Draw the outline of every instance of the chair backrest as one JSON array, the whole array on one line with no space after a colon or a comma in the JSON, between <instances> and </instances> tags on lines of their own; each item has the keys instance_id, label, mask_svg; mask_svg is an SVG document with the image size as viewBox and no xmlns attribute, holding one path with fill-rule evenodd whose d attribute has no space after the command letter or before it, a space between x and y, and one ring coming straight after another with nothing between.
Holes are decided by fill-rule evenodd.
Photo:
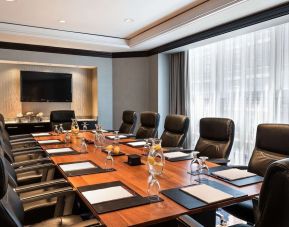
<instances>
[{"instance_id":1,"label":"chair backrest","mask_svg":"<svg viewBox=\"0 0 289 227\"><path fill-rule=\"evenodd\" d=\"M2 122L5 127L5 120L3 114L0 113L0 122Z\"/></svg>"},{"instance_id":2,"label":"chair backrest","mask_svg":"<svg viewBox=\"0 0 289 227\"><path fill-rule=\"evenodd\" d=\"M190 121L188 117L183 115L168 115L165 120L164 129L164 131L161 136L162 144L163 147L182 147L184 143L187 133L189 126Z\"/></svg>"},{"instance_id":3,"label":"chair backrest","mask_svg":"<svg viewBox=\"0 0 289 227\"><path fill-rule=\"evenodd\" d=\"M69 130L71 127L72 119L76 118L75 117L75 112L72 110L58 110L56 111L51 111L50 116L51 129L53 130L55 124L56 125L63 124L63 128L66 130Z\"/></svg>"},{"instance_id":4,"label":"chair backrest","mask_svg":"<svg viewBox=\"0 0 289 227\"><path fill-rule=\"evenodd\" d=\"M260 124L257 128L255 147L249 162L248 169L249 171L257 174L261 176L264 176L267 169L270 164L275 161L286 158L289 158L289 124Z\"/></svg>"},{"instance_id":5,"label":"chair backrest","mask_svg":"<svg viewBox=\"0 0 289 227\"><path fill-rule=\"evenodd\" d=\"M235 128L233 120L225 118L201 118L199 127L200 133L200 137L195 147L195 150L199 151L200 155L209 157L210 159L217 158L228 158L233 144L234 138L234 132Z\"/></svg>"},{"instance_id":6,"label":"chair backrest","mask_svg":"<svg viewBox=\"0 0 289 227\"><path fill-rule=\"evenodd\" d=\"M137 119L137 115L135 111L126 110L125 112L124 110L122 117L122 121L123 121L119 129L119 133L126 133L128 134L133 133L136 125Z\"/></svg>"},{"instance_id":7,"label":"chair backrest","mask_svg":"<svg viewBox=\"0 0 289 227\"><path fill-rule=\"evenodd\" d=\"M141 125L138 130L136 134L136 138L139 139L151 138L155 138L157 136L157 132L159 124L159 120L160 116L159 114L155 112L151 112L147 111L148 112L142 112L140 116L141 120L140 118Z\"/></svg>"},{"instance_id":8,"label":"chair backrest","mask_svg":"<svg viewBox=\"0 0 289 227\"><path fill-rule=\"evenodd\" d=\"M22 225L24 218L24 211L22 203L18 195L8 183L8 176L6 171L5 170L5 164L4 157L0 155L0 186L1 184L0 191L0 214L1 226L14 226L19 227L24 225Z\"/></svg>"},{"instance_id":9,"label":"chair backrest","mask_svg":"<svg viewBox=\"0 0 289 227\"><path fill-rule=\"evenodd\" d=\"M280 160L273 163L269 166L266 172L263 184L261 189L258 206L258 215L257 221L255 227L271 227L275 226L282 227L288 227L289 219L288 211L289 209L289 158Z\"/></svg>"}]
</instances>

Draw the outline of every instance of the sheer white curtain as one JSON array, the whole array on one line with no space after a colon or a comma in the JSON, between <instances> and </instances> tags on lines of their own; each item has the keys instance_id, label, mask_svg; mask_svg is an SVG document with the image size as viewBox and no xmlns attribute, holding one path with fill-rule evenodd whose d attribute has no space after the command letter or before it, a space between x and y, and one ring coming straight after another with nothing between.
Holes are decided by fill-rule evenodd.
<instances>
[{"instance_id":1,"label":"sheer white curtain","mask_svg":"<svg viewBox=\"0 0 289 227\"><path fill-rule=\"evenodd\" d=\"M192 147L194 146L199 136L199 120L203 117L225 117L233 119L235 123L235 139L230 158L233 164L247 164L250 158L255 142L256 126L261 123L289 123L289 23L285 24L225 40L190 50L189 55L189 80L190 87L189 91L190 101L189 111L191 118Z\"/></svg>"}]
</instances>

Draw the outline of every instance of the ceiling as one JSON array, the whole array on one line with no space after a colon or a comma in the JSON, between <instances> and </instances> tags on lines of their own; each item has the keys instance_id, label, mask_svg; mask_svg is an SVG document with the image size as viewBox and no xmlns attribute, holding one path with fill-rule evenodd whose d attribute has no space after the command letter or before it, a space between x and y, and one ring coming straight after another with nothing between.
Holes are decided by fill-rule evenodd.
<instances>
[{"instance_id":1,"label":"ceiling","mask_svg":"<svg viewBox=\"0 0 289 227\"><path fill-rule=\"evenodd\" d=\"M80 49L99 51L116 52L122 52L148 50L175 40L248 15L289 1L286 0L166 0L48 0L13 0L15 1L0 0L0 41L1 41Z\"/></svg>"}]
</instances>

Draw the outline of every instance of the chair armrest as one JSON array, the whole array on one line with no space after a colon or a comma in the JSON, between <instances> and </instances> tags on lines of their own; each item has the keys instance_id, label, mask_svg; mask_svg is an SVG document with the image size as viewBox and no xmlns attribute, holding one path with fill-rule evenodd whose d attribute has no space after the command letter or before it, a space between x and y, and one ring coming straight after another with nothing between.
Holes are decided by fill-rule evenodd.
<instances>
[{"instance_id":1,"label":"chair armrest","mask_svg":"<svg viewBox=\"0 0 289 227\"><path fill-rule=\"evenodd\" d=\"M48 158L38 158L40 159L26 160L28 161L15 162L11 164L13 168L17 168L29 165L31 165L41 163L50 162L52 161Z\"/></svg>"},{"instance_id":2,"label":"chair armrest","mask_svg":"<svg viewBox=\"0 0 289 227\"><path fill-rule=\"evenodd\" d=\"M96 227L103 226L103 225L99 220L95 219L88 219L90 220L83 221L79 223L71 225L70 227Z\"/></svg>"},{"instance_id":3,"label":"chair armrest","mask_svg":"<svg viewBox=\"0 0 289 227\"><path fill-rule=\"evenodd\" d=\"M59 188L52 190L43 192L38 194L34 194L30 196L24 196L19 199L24 203L28 203L37 201L47 199L52 199L52 198L64 196L74 192L73 188L69 186L61 188Z\"/></svg>"},{"instance_id":4,"label":"chair armrest","mask_svg":"<svg viewBox=\"0 0 289 227\"><path fill-rule=\"evenodd\" d=\"M30 166L23 167L21 168L15 169L16 174L27 172L33 171L36 170L46 169L50 168L54 168L56 166L52 163L45 163L47 164L42 164Z\"/></svg>"},{"instance_id":5,"label":"chair armrest","mask_svg":"<svg viewBox=\"0 0 289 227\"><path fill-rule=\"evenodd\" d=\"M233 168L237 168L243 170L247 170L248 168L248 166L244 165L231 165L227 167Z\"/></svg>"},{"instance_id":6,"label":"chair armrest","mask_svg":"<svg viewBox=\"0 0 289 227\"><path fill-rule=\"evenodd\" d=\"M42 149L39 149L35 150L30 150L19 152L13 153L14 158L15 157L24 155L35 154L41 154L45 155L45 153Z\"/></svg>"},{"instance_id":7,"label":"chair armrest","mask_svg":"<svg viewBox=\"0 0 289 227\"><path fill-rule=\"evenodd\" d=\"M180 225L177 226L192 227L205 227L199 223L195 220L189 216L187 215L183 215L179 217L178 216L177 221L178 221Z\"/></svg>"},{"instance_id":8,"label":"chair armrest","mask_svg":"<svg viewBox=\"0 0 289 227\"><path fill-rule=\"evenodd\" d=\"M215 159L208 159L207 161L215 163L221 165L226 165L231 161L225 158L217 158Z\"/></svg>"},{"instance_id":9,"label":"chair armrest","mask_svg":"<svg viewBox=\"0 0 289 227\"><path fill-rule=\"evenodd\" d=\"M12 146L19 146L23 145L36 144L37 143L38 145L37 141L33 140L28 140L30 141L26 141L14 142L10 142Z\"/></svg>"},{"instance_id":10,"label":"chair armrest","mask_svg":"<svg viewBox=\"0 0 289 227\"><path fill-rule=\"evenodd\" d=\"M26 147L14 148L11 150L13 154L14 153L24 151L33 150L38 149L42 149L41 146L37 145L33 147Z\"/></svg>"},{"instance_id":11,"label":"chair armrest","mask_svg":"<svg viewBox=\"0 0 289 227\"><path fill-rule=\"evenodd\" d=\"M16 135L12 135L8 137L13 140L13 139L26 138L33 138L31 134L20 134Z\"/></svg>"},{"instance_id":12,"label":"chair armrest","mask_svg":"<svg viewBox=\"0 0 289 227\"><path fill-rule=\"evenodd\" d=\"M18 193L22 193L36 190L40 189L44 189L48 187L57 186L69 186L68 182L64 179L57 179L55 180L48 181L37 183L35 183L27 185L16 187L15 190Z\"/></svg>"}]
</instances>

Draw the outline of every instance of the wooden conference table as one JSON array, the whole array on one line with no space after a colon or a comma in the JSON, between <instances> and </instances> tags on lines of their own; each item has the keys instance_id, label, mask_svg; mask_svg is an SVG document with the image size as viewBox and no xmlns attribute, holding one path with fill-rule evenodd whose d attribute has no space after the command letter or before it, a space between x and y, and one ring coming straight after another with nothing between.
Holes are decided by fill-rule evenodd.
<instances>
[{"instance_id":1,"label":"wooden conference table","mask_svg":"<svg viewBox=\"0 0 289 227\"><path fill-rule=\"evenodd\" d=\"M212 211L221 207L250 199L259 194L261 186L261 183L251 185L242 187L236 187L217 179L208 176L204 176L225 185L241 191L248 195L238 198L234 198L213 204L207 205L205 207L189 210L161 194L160 197L165 201L125 209L102 214L98 215L94 210L90 204L86 203L94 215L98 216L103 223L108 226L145 226L155 224L174 219L183 214L193 214ZM120 181L142 196L147 196L147 183L149 175L146 165L130 166L123 162L127 161L126 155L114 157L114 167L117 171L71 177L67 177L67 179L77 191L78 187L115 181ZM191 175L187 173L189 168L190 160L185 161L172 162L166 161L163 175L158 177L161 186L161 190L190 185L192 180ZM101 167L104 168L104 161L106 157L106 153L102 153L100 149L96 149L93 144L88 144L88 153L76 155L55 156L50 158L55 164L89 160ZM126 154L143 154L142 148L135 148L122 144L120 150ZM36 140L41 140L58 139L63 140L64 135L52 136L36 137ZM42 149L68 147L64 144L52 144L48 145L42 145ZM94 136L93 132L80 132L87 139L93 140ZM70 147L78 151L80 150L80 146L79 142L69 144ZM211 163L207 163L209 167L214 167L218 165ZM146 157L142 155L142 162L146 164Z\"/></svg>"}]
</instances>

